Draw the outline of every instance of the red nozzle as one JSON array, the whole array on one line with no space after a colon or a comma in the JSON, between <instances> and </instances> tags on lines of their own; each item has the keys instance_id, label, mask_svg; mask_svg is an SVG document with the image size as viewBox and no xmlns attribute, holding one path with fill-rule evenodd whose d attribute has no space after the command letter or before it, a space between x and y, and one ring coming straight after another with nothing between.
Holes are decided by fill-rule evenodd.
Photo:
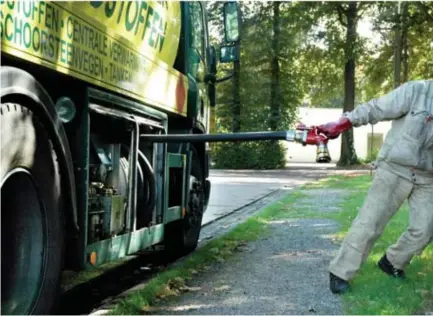
<instances>
[{"instance_id":1,"label":"red nozzle","mask_svg":"<svg viewBox=\"0 0 433 316\"><path fill-rule=\"evenodd\" d=\"M328 139L325 135L321 134L319 134L317 127L310 127L307 135L307 139L306 143L312 145L314 145L327 144L328 140Z\"/></svg>"}]
</instances>

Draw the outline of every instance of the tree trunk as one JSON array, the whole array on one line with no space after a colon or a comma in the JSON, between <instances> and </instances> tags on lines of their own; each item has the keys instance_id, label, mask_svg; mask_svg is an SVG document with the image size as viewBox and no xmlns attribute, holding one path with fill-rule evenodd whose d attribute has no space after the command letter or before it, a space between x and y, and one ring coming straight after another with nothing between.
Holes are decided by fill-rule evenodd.
<instances>
[{"instance_id":1,"label":"tree trunk","mask_svg":"<svg viewBox=\"0 0 433 316\"><path fill-rule=\"evenodd\" d=\"M403 73L403 77L402 82L404 83L408 81L408 27L409 29L408 20L408 3L404 2L402 4L402 51L403 49L402 55Z\"/></svg>"},{"instance_id":2,"label":"tree trunk","mask_svg":"<svg viewBox=\"0 0 433 316\"><path fill-rule=\"evenodd\" d=\"M346 64L345 63L344 82L344 103L343 112L351 111L354 109L355 95L355 52L354 52L357 35L356 29L357 25L357 14L358 8L356 2L349 2L347 10L344 10L346 18L346 35L344 51ZM341 153L338 165L343 166L356 164L358 159L354 147L353 129L347 131L342 134Z\"/></svg>"},{"instance_id":3,"label":"tree trunk","mask_svg":"<svg viewBox=\"0 0 433 316\"><path fill-rule=\"evenodd\" d=\"M240 88L240 61L235 61L234 64L234 68L233 91L233 96L232 119L232 133L236 133L241 131L241 111Z\"/></svg>"},{"instance_id":4,"label":"tree trunk","mask_svg":"<svg viewBox=\"0 0 433 316\"><path fill-rule=\"evenodd\" d=\"M396 17L396 21L394 35L394 88L396 88L400 86L401 80L401 66L402 58L401 60L402 50L402 35L401 20L401 16L400 12L397 12Z\"/></svg>"},{"instance_id":5,"label":"tree trunk","mask_svg":"<svg viewBox=\"0 0 433 316\"><path fill-rule=\"evenodd\" d=\"M281 1L276 1L272 3L273 9L273 33L272 44L271 67L271 94L270 115L269 126L271 130L277 130L279 126L280 120L280 105L281 99L280 76L279 60L280 48L280 7Z\"/></svg>"}]
</instances>

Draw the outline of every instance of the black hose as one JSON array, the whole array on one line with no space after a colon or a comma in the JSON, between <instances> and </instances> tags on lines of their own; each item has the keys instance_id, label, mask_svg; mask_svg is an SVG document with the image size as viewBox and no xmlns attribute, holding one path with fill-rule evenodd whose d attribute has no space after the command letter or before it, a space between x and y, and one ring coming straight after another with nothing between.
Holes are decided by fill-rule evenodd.
<instances>
[{"instance_id":1,"label":"black hose","mask_svg":"<svg viewBox=\"0 0 433 316\"><path fill-rule=\"evenodd\" d=\"M143 171L143 180L147 182L148 198L143 200L143 205L140 205L140 203L137 203L137 212L141 209L147 209L146 215L150 216L150 218L144 218L144 222L150 221L152 217L152 212L156 204L156 180L154 171L150 163L145 155L139 150L139 160L142 160L143 163L139 163ZM142 218L138 217L140 221L143 226Z\"/></svg>"},{"instance_id":2,"label":"black hose","mask_svg":"<svg viewBox=\"0 0 433 316\"><path fill-rule=\"evenodd\" d=\"M270 140L287 140L287 131L278 131L276 132L247 132L239 133L217 134L173 134L167 135L145 134L140 135L141 140L158 143L183 142L216 142L247 141Z\"/></svg>"},{"instance_id":3,"label":"black hose","mask_svg":"<svg viewBox=\"0 0 433 316\"><path fill-rule=\"evenodd\" d=\"M137 198L137 228L140 228L147 224L151 221L152 217L152 213L154 208L156 204L156 180L154 171L149 161L145 155L141 150L138 150L138 166L137 164L139 178L137 182L138 187ZM124 156L128 157L129 150L129 146L125 144L122 144L122 148L124 151ZM125 162L129 165L129 160ZM143 212L144 209L147 212Z\"/></svg>"}]
</instances>

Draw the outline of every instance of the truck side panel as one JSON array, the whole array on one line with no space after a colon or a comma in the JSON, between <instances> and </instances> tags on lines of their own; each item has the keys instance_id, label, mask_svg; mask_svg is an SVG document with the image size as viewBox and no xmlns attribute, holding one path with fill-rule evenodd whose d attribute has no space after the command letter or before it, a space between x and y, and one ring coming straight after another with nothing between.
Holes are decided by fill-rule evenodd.
<instances>
[{"instance_id":1,"label":"truck side panel","mask_svg":"<svg viewBox=\"0 0 433 316\"><path fill-rule=\"evenodd\" d=\"M188 88L188 79L172 67L177 53L180 35L180 2L137 1L118 2L114 1L72 2L20 1L0 1L1 37L1 50L5 53L49 68L121 94L166 111L186 116L186 92Z\"/></svg>"}]
</instances>

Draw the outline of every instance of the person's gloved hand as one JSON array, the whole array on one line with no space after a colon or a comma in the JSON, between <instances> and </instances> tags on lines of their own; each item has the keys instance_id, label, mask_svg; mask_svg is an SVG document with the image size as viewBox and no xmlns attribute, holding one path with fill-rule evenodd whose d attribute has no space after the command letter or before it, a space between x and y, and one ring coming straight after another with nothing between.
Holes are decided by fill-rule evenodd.
<instances>
[{"instance_id":1,"label":"person's gloved hand","mask_svg":"<svg viewBox=\"0 0 433 316\"><path fill-rule=\"evenodd\" d=\"M315 128L313 128L309 130L307 135L306 144L311 145L318 145L322 143L326 144L328 142L328 138L326 136L318 134L318 130Z\"/></svg>"},{"instance_id":2,"label":"person's gloved hand","mask_svg":"<svg viewBox=\"0 0 433 316\"><path fill-rule=\"evenodd\" d=\"M316 127L318 132L319 133L323 133L327 138L332 139L338 138L339 135L345 131L349 130L352 126L352 125L351 121L347 118L345 117L341 117L338 121L325 124Z\"/></svg>"}]
</instances>

